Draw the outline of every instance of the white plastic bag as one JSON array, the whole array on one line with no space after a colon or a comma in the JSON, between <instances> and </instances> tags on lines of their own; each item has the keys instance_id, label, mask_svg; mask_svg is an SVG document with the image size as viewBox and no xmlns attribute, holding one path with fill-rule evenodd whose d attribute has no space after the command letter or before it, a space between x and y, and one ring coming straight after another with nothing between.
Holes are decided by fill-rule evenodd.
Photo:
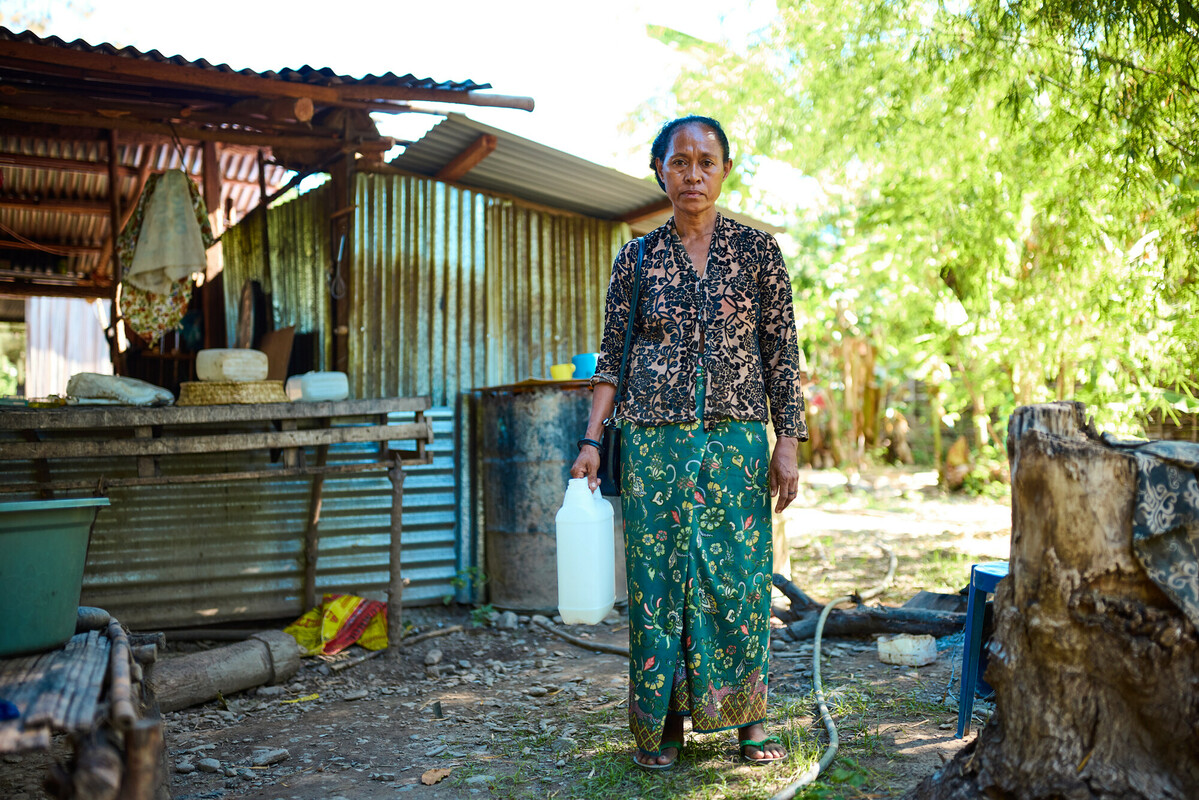
<instances>
[{"instance_id":1,"label":"white plastic bag","mask_svg":"<svg viewBox=\"0 0 1199 800\"><path fill-rule=\"evenodd\" d=\"M129 405L148 406L171 405L174 401L174 396L167 390L147 382L127 377L86 372L72 375L67 384L67 394L69 398L110 400Z\"/></svg>"}]
</instances>

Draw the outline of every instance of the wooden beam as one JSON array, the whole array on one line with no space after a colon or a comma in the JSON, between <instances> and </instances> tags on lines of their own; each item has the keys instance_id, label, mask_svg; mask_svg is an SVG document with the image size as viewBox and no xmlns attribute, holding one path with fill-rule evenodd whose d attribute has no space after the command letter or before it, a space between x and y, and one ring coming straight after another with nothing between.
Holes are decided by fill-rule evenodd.
<instances>
[{"instance_id":1,"label":"wooden beam","mask_svg":"<svg viewBox=\"0 0 1199 800\"><path fill-rule=\"evenodd\" d=\"M61 430L115 428L130 428L147 425L160 426L265 422L284 419L320 420L325 418L356 419L386 414L426 411L431 407L431 399L428 395L415 397L363 399L317 402L238 405L140 407L110 406L77 406L48 413L44 410L10 407L0 414L0 430ZM394 440L412 437L397 436L390 437Z\"/></svg>"},{"instance_id":2,"label":"wooden beam","mask_svg":"<svg viewBox=\"0 0 1199 800\"><path fill-rule=\"evenodd\" d=\"M340 96L337 88L273 79L203 68L35 44L11 41L0 41L0 57L36 63L51 71L57 66L84 70L96 78L106 78L119 82L122 78L135 77L154 82L197 87L240 94L273 97L307 97L317 101L336 101Z\"/></svg>"},{"instance_id":3,"label":"wooden beam","mask_svg":"<svg viewBox=\"0 0 1199 800\"><path fill-rule=\"evenodd\" d=\"M375 462L357 462L321 467L276 468L226 473L205 473L186 475L175 474L151 477L106 478L104 483L106 487L127 486L147 486L223 482L264 479L278 480L305 479L314 475L347 475L366 471L385 470L393 464L394 460ZM63 479L29 483L0 484L0 494L30 494L40 490L65 491L95 489L97 480L71 480ZM405 466L420 466L432 463L430 457L418 457L413 451L401 450L389 450Z\"/></svg>"},{"instance_id":4,"label":"wooden beam","mask_svg":"<svg viewBox=\"0 0 1199 800\"><path fill-rule=\"evenodd\" d=\"M107 201L70 200L15 197L0 197L0 209L31 210L38 210L62 214L83 215L102 215L109 213L109 205Z\"/></svg>"},{"instance_id":5,"label":"wooden beam","mask_svg":"<svg viewBox=\"0 0 1199 800\"><path fill-rule=\"evenodd\" d=\"M510 108L528 111L534 111L535 100L531 97L490 94L477 91L463 91L428 89L419 89L371 84L348 84L336 88L340 99L347 100L406 101L411 100L477 106Z\"/></svg>"},{"instance_id":6,"label":"wooden beam","mask_svg":"<svg viewBox=\"0 0 1199 800\"><path fill-rule=\"evenodd\" d=\"M44 248L57 251L59 255L87 255L101 252L103 247L95 245L87 245L65 244L45 242L28 242L12 240L0 240L0 249L38 251Z\"/></svg>"},{"instance_id":7,"label":"wooden beam","mask_svg":"<svg viewBox=\"0 0 1199 800\"><path fill-rule=\"evenodd\" d=\"M119 257L115 245L115 239L119 235L122 225L120 188L119 184L118 141L116 131L110 129L108 133L108 189L109 211L109 237L114 243L111 247L111 275L115 281L121 278ZM118 354L116 342L117 337L112 336L112 355L114 360ZM115 325L116 300L114 286L113 308Z\"/></svg>"},{"instance_id":8,"label":"wooden beam","mask_svg":"<svg viewBox=\"0 0 1199 800\"><path fill-rule=\"evenodd\" d=\"M0 278L0 296L29 297L55 297L110 298L112 291L112 283L80 283L76 284L60 283L51 283L22 280L18 281Z\"/></svg>"},{"instance_id":9,"label":"wooden beam","mask_svg":"<svg viewBox=\"0 0 1199 800\"><path fill-rule=\"evenodd\" d=\"M281 147L295 149L320 150L339 147L344 143L338 138L330 137L274 134L267 134L219 129L202 129L183 124L174 125L129 118L109 118L98 115L62 113L4 105L0 107L0 118L31 123L45 123L84 128L112 129L131 132L155 134L169 139L176 136L182 139L251 145L261 147Z\"/></svg>"},{"instance_id":10,"label":"wooden beam","mask_svg":"<svg viewBox=\"0 0 1199 800\"><path fill-rule=\"evenodd\" d=\"M482 134L469 145L435 175L435 179L443 181L458 181L491 154L496 149L498 141L496 136L489 134Z\"/></svg>"},{"instance_id":11,"label":"wooden beam","mask_svg":"<svg viewBox=\"0 0 1199 800\"><path fill-rule=\"evenodd\" d=\"M432 440L432 425L427 421L421 424L407 423L395 425L327 428L259 433L213 434L151 439L130 438L93 440L80 439L34 442L0 442L0 460L25 460L37 458L98 458L122 456L161 456L215 452L230 452L362 442L373 442L422 438Z\"/></svg>"},{"instance_id":12,"label":"wooden beam","mask_svg":"<svg viewBox=\"0 0 1199 800\"><path fill-rule=\"evenodd\" d=\"M73 114L94 114L105 118L177 123L195 126L206 125L224 126L237 125L261 133L306 135L335 134L340 131L314 129L310 122L315 107L310 98L256 98L231 105L218 102L201 101L190 104L160 101L150 97L117 99L98 92L89 92L74 85L55 91L29 91L0 84L0 100L14 107Z\"/></svg>"},{"instance_id":13,"label":"wooden beam","mask_svg":"<svg viewBox=\"0 0 1199 800\"><path fill-rule=\"evenodd\" d=\"M259 116L266 119L279 121L288 120L304 123L311 121L315 108L313 101L309 96L299 98L255 98L238 101L229 107L228 111L234 116Z\"/></svg>"},{"instance_id":14,"label":"wooden beam","mask_svg":"<svg viewBox=\"0 0 1199 800\"><path fill-rule=\"evenodd\" d=\"M209 214L217 214L220 210L220 202L222 177L220 169L220 155L217 142L204 142L202 148L202 195Z\"/></svg>"},{"instance_id":15,"label":"wooden beam","mask_svg":"<svg viewBox=\"0 0 1199 800\"><path fill-rule=\"evenodd\" d=\"M96 174L107 173L109 167L105 161L87 161L81 160L28 155L16 153L0 153L0 164L23 167L47 169L69 172L94 173ZM123 176L136 173L134 168L122 165L118 168Z\"/></svg>"},{"instance_id":16,"label":"wooden beam","mask_svg":"<svg viewBox=\"0 0 1199 800\"><path fill-rule=\"evenodd\" d=\"M629 224L635 224L658 215L665 211L670 210L672 206L669 199L665 198L650 204L639 208L620 217L619 221Z\"/></svg>"}]
</instances>

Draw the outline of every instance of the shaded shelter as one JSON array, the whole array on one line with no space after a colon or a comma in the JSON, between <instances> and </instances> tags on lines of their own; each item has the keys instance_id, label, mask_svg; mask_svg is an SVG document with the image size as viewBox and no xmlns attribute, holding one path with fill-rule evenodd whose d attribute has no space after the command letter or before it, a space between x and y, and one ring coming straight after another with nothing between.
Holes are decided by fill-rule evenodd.
<instances>
[{"instance_id":1,"label":"shaded shelter","mask_svg":"<svg viewBox=\"0 0 1199 800\"><path fill-rule=\"evenodd\" d=\"M377 162L396 142L379 134L369 114L414 111L413 102L460 103L532 109L532 99L485 93L489 85L470 81L439 81L392 73L354 77L315 67L258 72L150 52L0 30L0 285L0 294L12 296L81 296L113 301L120 273L111 245L151 173L180 166L198 182L218 234L229 223L267 217L269 203L313 171L332 174L321 224L327 242L353 219L352 197L346 195L359 162ZM9 492L52 480L75 487L105 475L117 512L96 522L82 601L104 606L132 625L167 626L282 616L302 611L314 590L314 554L305 548L305 532L319 503L321 477L367 467L375 471L343 485L354 537L340 550L322 551L321 589L391 590L388 549L396 493L378 464L383 456L398 469L402 452L423 452L423 441L366 441L346 434L308 430L285 409L224 421L230 428L208 440L266 426L263 440L319 438L330 445L186 453L156 464L148 454L133 458L83 457L59 464L23 452L62 452L57 437L22 424L1 445L16 454L4 458L0 487ZM224 346L239 305L225 306L219 262L209 261L208 279L191 300L203 312L203 347ZM328 416L366 416L371 424L423 429L426 404L369 403L371 398L391 397L372 392L348 407L330 406ZM104 439L146 438L134 448L159 448L160 427L132 420L130 431L93 430L86 452L129 449ZM171 372L137 373L164 384L193 376L194 349L173 341L144 353L176 364ZM326 296L326 310L336 353L345 351L345 308ZM264 223L257 244L265 254L291 240ZM111 335L116 371L131 372L137 364ZM326 250L307 254L318 269L327 269L338 254ZM210 482L196 479L218 473L253 476L253 480ZM269 309L273 262L261 263ZM188 426L196 421L177 414L170 418ZM419 592L420 570L410 577ZM285 270L274 274L286 286Z\"/></svg>"}]
</instances>

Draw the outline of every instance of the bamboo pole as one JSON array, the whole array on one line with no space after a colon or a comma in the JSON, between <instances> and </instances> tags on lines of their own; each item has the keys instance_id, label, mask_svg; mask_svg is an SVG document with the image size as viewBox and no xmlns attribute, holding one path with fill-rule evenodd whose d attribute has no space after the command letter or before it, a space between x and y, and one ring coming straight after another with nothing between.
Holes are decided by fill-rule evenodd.
<instances>
[{"instance_id":1,"label":"bamboo pole","mask_svg":"<svg viewBox=\"0 0 1199 800\"><path fill-rule=\"evenodd\" d=\"M137 717L133 699L132 683L130 674L131 652L126 634L118 621L114 619L109 623L108 636L112 644L110 652L110 685L111 715L114 726L121 731L130 731Z\"/></svg>"}]
</instances>

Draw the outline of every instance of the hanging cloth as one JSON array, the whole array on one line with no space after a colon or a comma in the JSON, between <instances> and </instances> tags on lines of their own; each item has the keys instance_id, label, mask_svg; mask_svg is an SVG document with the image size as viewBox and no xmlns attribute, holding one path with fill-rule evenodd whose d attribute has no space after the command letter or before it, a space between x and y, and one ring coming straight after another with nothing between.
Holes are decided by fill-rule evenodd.
<instances>
[{"instance_id":1,"label":"hanging cloth","mask_svg":"<svg viewBox=\"0 0 1199 800\"><path fill-rule=\"evenodd\" d=\"M190 179L180 170L171 170L164 173L148 203L132 261L125 276L127 282L138 288L158 294L168 293L171 283L205 270L206 265L205 247L202 241L200 225L196 217L188 185L195 189Z\"/></svg>"},{"instance_id":2,"label":"hanging cloth","mask_svg":"<svg viewBox=\"0 0 1199 800\"><path fill-rule=\"evenodd\" d=\"M193 286L191 274L205 270L205 250L214 243L203 199L193 181L179 169L150 177L130 219L116 242L123 273L120 305L122 315L134 332L154 346L163 333L178 327L187 309Z\"/></svg>"}]
</instances>

